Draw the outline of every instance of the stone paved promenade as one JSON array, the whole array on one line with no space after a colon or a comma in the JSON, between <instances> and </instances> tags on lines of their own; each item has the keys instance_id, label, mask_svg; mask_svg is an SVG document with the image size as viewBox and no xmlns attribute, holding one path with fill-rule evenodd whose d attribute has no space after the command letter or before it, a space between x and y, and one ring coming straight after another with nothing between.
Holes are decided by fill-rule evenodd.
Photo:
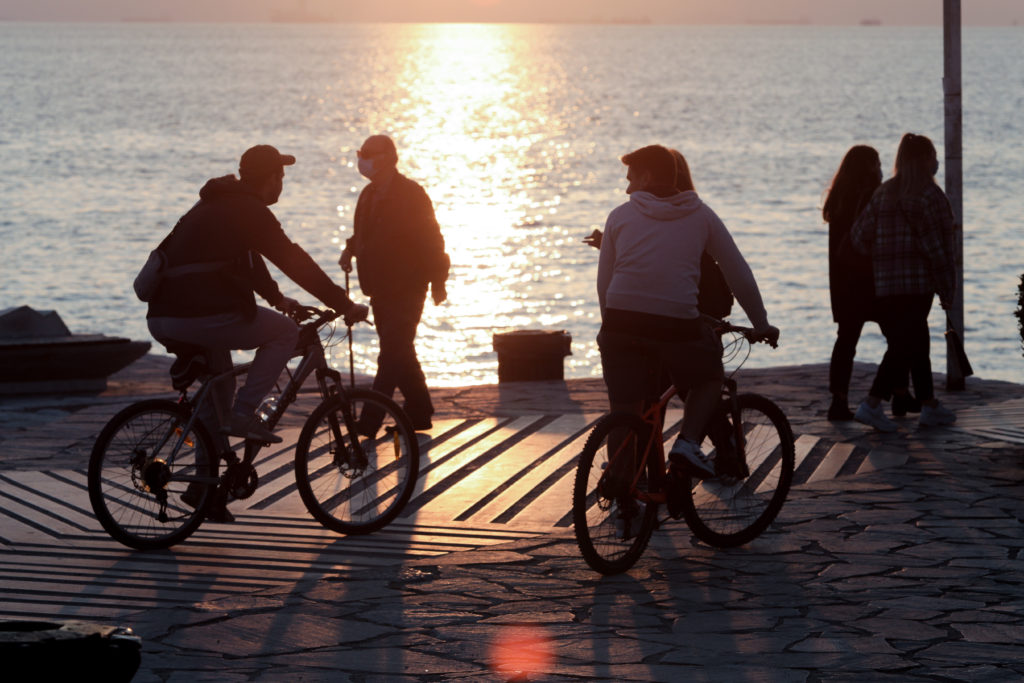
<instances>
[{"instance_id":1,"label":"stone paved promenade","mask_svg":"<svg viewBox=\"0 0 1024 683\"><path fill-rule=\"evenodd\" d=\"M914 418L902 419L902 432L883 436L855 423L825 422L827 367L816 365L742 372L741 388L766 394L784 407L797 434L810 434L880 457L891 453L901 464L795 487L773 528L749 546L719 551L696 542L681 522L657 530L648 551L630 573L602 578L582 563L570 528L464 551L421 557L338 576L311 578L207 601L128 613L115 621L132 626L143 639L143 663L135 681L894 681L1008 681L1024 679L1024 386L970 378L966 392L939 396L961 416L955 429L917 429ZM80 399L0 399L0 476L50 468L82 468L84 438L125 400L162 391L162 365L148 358L117 378L103 396ZM577 380L436 391L440 418L601 413L605 402L600 381ZM0 563L15 564L19 551L0 537ZM867 388L873 367L857 364L853 386ZM5 573L2 591L8 601L18 588Z\"/></svg>"}]
</instances>

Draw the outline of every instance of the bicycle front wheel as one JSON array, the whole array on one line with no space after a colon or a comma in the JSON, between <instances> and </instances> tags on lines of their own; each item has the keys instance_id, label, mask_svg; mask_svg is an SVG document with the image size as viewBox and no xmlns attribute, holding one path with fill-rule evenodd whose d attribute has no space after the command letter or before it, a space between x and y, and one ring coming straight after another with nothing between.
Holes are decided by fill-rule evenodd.
<instances>
[{"instance_id":1,"label":"bicycle front wheel","mask_svg":"<svg viewBox=\"0 0 1024 683\"><path fill-rule=\"evenodd\" d=\"M103 528L116 540L129 547L143 550L165 548L186 540L202 523L216 487L216 460L211 439L197 419L185 434L189 415L186 409L171 401L153 400L133 404L116 414L102 430L93 447L88 467L88 488L91 505Z\"/></svg>"},{"instance_id":2,"label":"bicycle front wheel","mask_svg":"<svg viewBox=\"0 0 1024 683\"><path fill-rule=\"evenodd\" d=\"M725 476L703 481L692 479L683 501L683 513L689 527L700 540L717 547L733 547L749 542L761 534L776 517L786 498L792 481L795 457L794 440L789 422L780 408L765 397L753 394L745 394L738 397L741 426L745 441L744 453L746 466L743 476ZM705 438L702 448L707 453L715 452L717 457L727 458L736 455L734 427L728 401L723 402L709 424L726 427Z\"/></svg>"},{"instance_id":3,"label":"bicycle front wheel","mask_svg":"<svg viewBox=\"0 0 1024 683\"><path fill-rule=\"evenodd\" d=\"M373 390L353 389L347 392L347 398L334 397L320 404L304 425L296 446L295 472L298 491L308 510L325 527L343 534L366 534L382 528L399 514L411 496L419 470L419 447L415 432L405 412L391 399ZM351 434L347 424L356 425L358 434Z\"/></svg>"},{"instance_id":4,"label":"bicycle front wheel","mask_svg":"<svg viewBox=\"0 0 1024 683\"><path fill-rule=\"evenodd\" d=\"M601 419L590 434L579 458L573 489L572 510L575 535L581 553L588 565L598 572L606 575L624 572L634 565L646 548L656 523L657 504L643 504L630 490L637 466L646 446L648 427L639 417L623 413L614 413ZM646 472L637 483L637 488L645 488L651 477Z\"/></svg>"}]
</instances>

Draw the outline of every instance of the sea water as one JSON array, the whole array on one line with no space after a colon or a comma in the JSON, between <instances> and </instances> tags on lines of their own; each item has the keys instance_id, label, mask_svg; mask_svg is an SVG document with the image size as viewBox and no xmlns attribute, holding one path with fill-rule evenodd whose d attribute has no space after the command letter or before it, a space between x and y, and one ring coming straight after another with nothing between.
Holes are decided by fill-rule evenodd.
<instances>
[{"instance_id":1,"label":"sea water","mask_svg":"<svg viewBox=\"0 0 1024 683\"><path fill-rule=\"evenodd\" d=\"M515 329L566 330L574 339L565 374L571 377L599 376L596 251L580 242L626 197L622 153L655 142L678 148L687 156L699 194L725 221L756 274L772 322L783 330L779 349L755 348L748 363L758 366L827 362L834 339L827 284L827 227L820 218L823 194L845 151L855 143L877 147L888 176L900 136L909 131L931 136L943 157L942 28L766 26L123 24L0 24L0 308L22 304L57 310L72 330L149 339L144 305L135 299L129 284L148 253L192 204L206 179L234 172L242 150L265 142L297 157L275 211L287 232L341 284L345 278L336 264L363 180L355 170L355 151L368 134L387 133L398 143L401 171L421 183L432 197L452 261L448 303L426 306L417 344L425 371L434 386L494 382L498 371L491 335ZM979 376L1024 382L1024 361L1014 312L1022 270L1021 217L1024 213L1024 28L966 28L963 33L964 279L967 350ZM354 332L357 370L373 373L378 345L373 329L362 325ZM869 323L856 358L877 363L885 342ZM934 368L944 371L943 316L936 303L932 318ZM277 273L286 294L313 304L312 299ZM332 347L332 364L347 367L347 346Z\"/></svg>"}]
</instances>

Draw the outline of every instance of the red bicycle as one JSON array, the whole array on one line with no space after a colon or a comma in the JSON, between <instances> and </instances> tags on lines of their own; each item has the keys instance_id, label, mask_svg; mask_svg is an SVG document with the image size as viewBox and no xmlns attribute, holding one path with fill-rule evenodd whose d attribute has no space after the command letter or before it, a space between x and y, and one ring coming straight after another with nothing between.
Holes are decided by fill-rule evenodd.
<instances>
[{"instance_id":1,"label":"red bicycle","mask_svg":"<svg viewBox=\"0 0 1024 683\"><path fill-rule=\"evenodd\" d=\"M667 472L664 444L678 429L664 430L664 417L670 400L678 393L670 386L642 416L613 412L597 422L579 458L573 492L573 524L578 545L587 564L602 574L620 573L632 567L646 548L653 532L664 520L659 520L658 507L665 504L672 519L684 518L691 531L701 540L715 547L732 547L746 543L760 535L777 516L788 494L794 471L795 453L792 429L782 410L766 397L751 393L739 394L734 377L738 367L723 382L723 398L707 427L701 450L715 457L716 478L702 480L682 472ZM723 339L727 361L742 355L741 367L757 337L752 329L716 320L713 326Z\"/></svg>"}]
</instances>

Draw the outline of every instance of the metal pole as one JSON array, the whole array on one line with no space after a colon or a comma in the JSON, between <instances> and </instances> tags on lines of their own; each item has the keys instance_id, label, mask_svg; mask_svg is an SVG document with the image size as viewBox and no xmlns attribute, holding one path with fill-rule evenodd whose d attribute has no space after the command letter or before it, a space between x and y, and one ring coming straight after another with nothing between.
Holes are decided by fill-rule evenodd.
<instances>
[{"instance_id":1,"label":"metal pole","mask_svg":"<svg viewBox=\"0 0 1024 683\"><path fill-rule=\"evenodd\" d=\"M950 321L962 340L964 339L963 264L962 119L961 54L961 0L944 0L944 76L943 80L945 128L945 192L951 204L954 216L954 249L957 271L957 286L952 308L949 312ZM947 391L959 391L965 388L963 369L959 367L956 355L947 340Z\"/></svg>"},{"instance_id":2,"label":"metal pole","mask_svg":"<svg viewBox=\"0 0 1024 683\"><path fill-rule=\"evenodd\" d=\"M347 324L348 332L349 360L350 364L350 386L355 387L354 374L354 364L353 341L353 326ZM351 292L349 281L349 271L345 270L345 288L347 294Z\"/></svg>"}]
</instances>

